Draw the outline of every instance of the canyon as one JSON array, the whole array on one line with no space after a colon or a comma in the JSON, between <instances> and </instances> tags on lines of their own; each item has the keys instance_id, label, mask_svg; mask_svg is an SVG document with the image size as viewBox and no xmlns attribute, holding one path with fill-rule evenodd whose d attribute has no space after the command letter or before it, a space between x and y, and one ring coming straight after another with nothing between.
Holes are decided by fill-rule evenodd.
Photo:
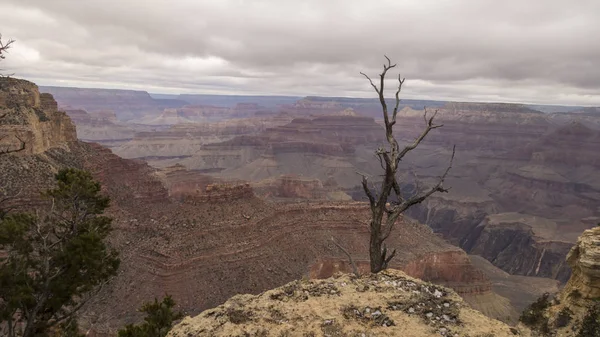
<instances>
[{"instance_id":1,"label":"canyon","mask_svg":"<svg viewBox=\"0 0 600 337\"><path fill-rule=\"evenodd\" d=\"M509 275L547 280L541 288L554 289L556 280L564 284L569 279L570 269L564 259L580 233L600 221L600 193L597 150L599 143L600 117L593 109L500 103L469 103L407 100L402 102L395 136L405 144L411 143L423 127L424 106L444 127L437 129L402 162L403 191L410 194L434 181L447 165L453 144L457 146L455 162L447 181L451 193L436 194L410 210L406 215L430 227L447 241L473 256L479 256ZM381 168L373 152L384 142L379 101L372 99L309 97L304 98L195 96L167 96L183 106L164 108L161 113L150 109L144 115L122 122L135 132L130 140L108 144L114 153L124 158L142 160L159 170L156 174L168 188L170 197L188 201L203 200L208 186L215 183L247 185L257 197L280 203L293 203L365 201L357 173L367 174L375 185ZM503 293L518 312L526 304L517 295L520 291ZM480 261L487 278L492 280L502 274ZM67 107L82 103L66 95L57 99ZM92 101L88 108L107 109ZM495 285L493 281L487 288L499 290Z\"/></svg>"},{"instance_id":2,"label":"canyon","mask_svg":"<svg viewBox=\"0 0 600 337\"><path fill-rule=\"evenodd\" d=\"M0 155L2 190L16 210L29 210L46 205L39 192L54 185L52 177L60 168L73 167L89 170L102 185L102 191L112 199L108 213L114 220L109 244L120 252L121 266L118 275L85 305L78 317L80 326L93 336L111 336L123 325L139 321L141 317L136 309L143 303L166 294L171 294L185 314L194 315L240 293L258 293L307 276L325 277L348 260L332 242L332 238L353 252L353 257L363 265L368 261L368 206L361 201L305 200L301 202L281 202L257 196L251 183L189 170L180 164L162 168L154 168L141 160L121 158L102 145L77 140L77 132L69 116L58 110L51 94L40 94L34 83L13 79L0 79L0 111L2 118L0 133L9 152ZM506 319L517 314L507 299L495 293L490 279L473 265L464 251L448 243L426 226L406 218L388 240L399 251L391 266L413 275L454 288L474 306L491 316ZM305 140L277 148L275 154L301 150L322 156L344 149L351 154L354 146L371 137L377 125L371 117L343 116L335 115L291 122L304 125ZM335 144L329 133L340 124L351 132L343 137L343 142ZM294 131L284 127L272 127L270 137L282 137ZM308 141L318 135L321 129L329 130L316 145ZM284 199L290 190L284 188L278 196ZM22 139L24 145L15 147L13 139ZM293 186L284 180L275 186ZM110 113L101 118L114 122ZM540 294L531 292L527 295L534 298Z\"/></svg>"},{"instance_id":3,"label":"canyon","mask_svg":"<svg viewBox=\"0 0 600 337\"><path fill-rule=\"evenodd\" d=\"M320 280L352 269L345 255L333 244L332 239L348 249L361 271L368 271L368 209L356 173L367 174L375 185L381 168L372 151L384 142L382 128L371 100L304 98L294 102L238 102L221 107L197 100L192 104L171 97L166 108L138 93L128 93L107 106L100 98L88 100L90 93L65 95L56 89L61 106L30 82L3 78L0 88L1 144L6 155L0 156L4 194L17 196L10 202L23 208L40 206L39 190L51 186L53 172L67 166L90 170L114 202L109 214L115 219L115 231L110 243L120 251L123 263L118 277L86 306L80 318L82 326L98 335L112 335L118 327L140 320L135 308L154 297L171 294L185 314L193 315L220 304L236 293L257 293L306 276ZM402 191L408 195L432 182L448 163L451 146L457 144L455 164L448 179L451 193L436 194L408 212L388 243L400 252L391 265L411 276L451 288L473 307L488 316L515 324L520 311L543 292L556 292L572 275L565 258L581 232L599 222L598 156L595 151L600 141L593 114L543 113L521 104L437 103L437 120L444 125L402 162ZM422 128L424 111L408 104L400 111L397 138L410 143Z\"/></svg>"}]
</instances>

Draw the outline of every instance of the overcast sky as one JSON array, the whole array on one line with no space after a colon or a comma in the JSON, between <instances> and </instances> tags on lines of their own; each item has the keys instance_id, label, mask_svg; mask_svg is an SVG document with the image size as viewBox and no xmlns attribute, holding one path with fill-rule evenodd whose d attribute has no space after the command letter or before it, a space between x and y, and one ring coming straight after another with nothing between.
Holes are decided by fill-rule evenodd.
<instances>
[{"instance_id":1,"label":"overcast sky","mask_svg":"<svg viewBox=\"0 0 600 337\"><path fill-rule=\"evenodd\" d=\"M371 88L358 72L363 71L374 77L380 72L384 53L398 64L397 70L407 78L403 97L459 100L464 101L501 101L558 104L600 105L600 0L292 0L0 0L0 34L18 41L0 66L4 71L46 85L140 89L158 93L208 93L308 95L373 97ZM390 91L397 72L393 72L389 83Z\"/></svg>"}]
</instances>

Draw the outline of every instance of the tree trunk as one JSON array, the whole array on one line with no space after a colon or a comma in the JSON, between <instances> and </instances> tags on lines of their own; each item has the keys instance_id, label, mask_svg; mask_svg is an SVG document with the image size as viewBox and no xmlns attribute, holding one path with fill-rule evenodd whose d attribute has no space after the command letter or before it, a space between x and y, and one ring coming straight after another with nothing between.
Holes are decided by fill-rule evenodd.
<instances>
[{"instance_id":1,"label":"tree trunk","mask_svg":"<svg viewBox=\"0 0 600 337\"><path fill-rule=\"evenodd\" d=\"M377 223L376 224L377 220L372 220L371 224L370 239L370 265L371 273L377 273L383 270L383 266L384 262L381 252L382 252L381 229L381 222Z\"/></svg>"}]
</instances>

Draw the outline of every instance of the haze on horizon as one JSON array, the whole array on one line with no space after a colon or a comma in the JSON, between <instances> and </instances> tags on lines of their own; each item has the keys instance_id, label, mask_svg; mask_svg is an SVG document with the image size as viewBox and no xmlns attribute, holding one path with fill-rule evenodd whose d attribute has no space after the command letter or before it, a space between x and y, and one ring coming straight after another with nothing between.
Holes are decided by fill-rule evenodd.
<instances>
[{"instance_id":1,"label":"haze on horizon","mask_svg":"<svg viewBox=\"0 0 600 337\"><path fill-rule=\"evenodd\" d=\"M17 40L2 66L8 72L43 85L133 89L159 93L184 93L266 95L373 97L372 89L359 72L367 72L373 79L380 73L385 54L398 64L397 70L407 78L402 97L411 98L468 101L496 101L550 104L600 105L600 0L582 0L572 2L553 0L447 0L381 0L368 2L356 0L258 0L254 1L234 0L205 1L197 0L1 0L2 37ZM390 76L389 88L395 86L394 76Z\"/></svg>"}]
</instances>

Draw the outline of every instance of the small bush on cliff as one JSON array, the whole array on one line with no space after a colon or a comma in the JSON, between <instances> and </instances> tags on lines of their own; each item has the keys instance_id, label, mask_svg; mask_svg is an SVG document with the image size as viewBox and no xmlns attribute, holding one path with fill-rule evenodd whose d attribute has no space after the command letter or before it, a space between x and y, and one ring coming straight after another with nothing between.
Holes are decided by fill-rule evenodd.
<instances>
[{"instance_id":1,"label":"small bush on cliff","mask_svg":"<svg viewBox=\"0 0 600 337\"><path fill-rule=\"evenodd\" d=\"M548 320L544 314L545 310L550 306L549 295L548 293L545 293L533 303L526 308L523 312L519 319L523 323L531 328L539 331L543 329L547 329L548 325Z\"/></svg>"},{"instance_id":2,"label":"small bush on cliff","mask_svg":"<svg viewBox=\"0 0 600 337\"><path fill-rule=\"evenodd\" d=\"M145 322L139 325L128 325L117 333L119 337L165 337L172 327L174 321L181 319L184 315L180 312L174 312L175 301L170 296L166 296L160 303L156 298L153 302L146 303L138 310L147 314L148 315L144 318Z\"/></svg>"},{"instance_id":3,"label":"small bush on cliff","mask_svg":"<svg viewBox=\"0 0 600 337\"><path fill-rule=\"evenodd\" d=\"M576 290L571 291L568 296L573 299L576 300L577 300L581 299L582 295L580 291L578 289L574 289Z\"/></svg>"},{"instance_id":4,"label":"small bush on cliff","mask_svg":"<svg viewBox=\"0 0 600 337\"><path fill-rule=\"evenodd\" d=\"M119 263L117 253L107 247L104 241L111 230L111 219L101 215L109 204L109 198L100 195L100 184L93 179L89 172L73 169L63 169L56 174L57 187L43 193L50 201L48 208L36 210L35 214L10 213L0 220L0 248L8 253L0 261L0 316L2 333L6 336L41 337L48 336L59 330L68 331L71 336L76 335L75 315L95 291L116 273Z\"/></svg>"},{"instance_id":5,"label":"small bush on cliff","mask_svg":"<svg viewBox=\"0 0 600 337\"><path fill-rule=\"evenodd\" d=\"M577 335L577 337L595 337L600 336L600 303L596 303L590 308L589 308L587 313L582 322L582 326L580 330Z\"/></svg>"},{"instance_id":6,"label":"small bush on cliff","mask_svg":"<svg viewBox=\"0 0 600 337\"><path fill-rule=\"evenodd\" d=\"M573 312L568 308L564 307L558 314L556 319L554 323L557 328L561 328L567 326L570 322L572 320L572 316Z\"/></svg>"}]
</instances>

